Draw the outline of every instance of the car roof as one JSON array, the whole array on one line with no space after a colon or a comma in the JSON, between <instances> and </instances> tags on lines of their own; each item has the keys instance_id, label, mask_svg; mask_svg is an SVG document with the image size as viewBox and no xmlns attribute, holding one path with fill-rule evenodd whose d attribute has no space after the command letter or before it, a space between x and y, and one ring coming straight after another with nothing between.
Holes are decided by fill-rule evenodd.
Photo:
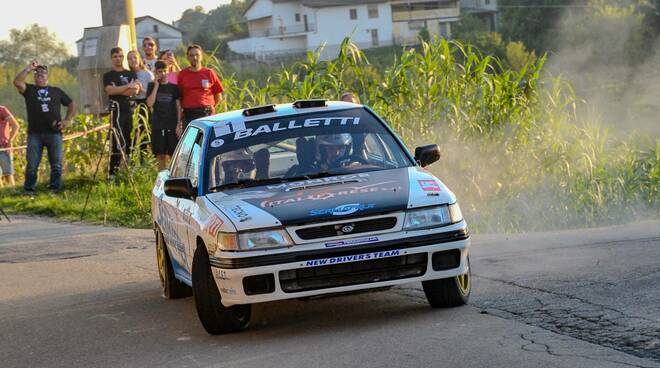
<instances>
[{"instance_id":1,"label":"car roof","mask_svg":"<svg viewBox=\"0 0 660 368\"><path fill-rule=\"evenodd\" d=\"M274 106L275 112L264 113L250 116L243 116L244 109L235 110L213 115L195 120L191 123L197 126L204 128L214 127L217 123L231 121L235 122L242 121L247 122L255 120L259 120L269 118L278 118L305 113L343 110L353 108L360 108L364 105L338 101L327 101L325 106L320 107L298 108L294 107L292 103L278 104Z\"/></svg>"}]
</instances>

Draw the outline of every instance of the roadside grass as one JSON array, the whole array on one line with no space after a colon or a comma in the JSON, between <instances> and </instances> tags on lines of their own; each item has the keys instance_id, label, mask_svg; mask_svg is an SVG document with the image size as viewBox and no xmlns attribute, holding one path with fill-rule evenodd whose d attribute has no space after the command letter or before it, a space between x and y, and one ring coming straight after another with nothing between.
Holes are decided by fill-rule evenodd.
<instances>
[{"instance_id":1,"label":"roadside grass","mask_svg":"<svg viewBox=\"0 0 660 368\"><path fill-rule=\"evenodd\" d=\"M126 173L120 174L113 180L97 180L93 181L87 177L81 177L65 178L65 189L59 193L51 193L44 182L39 185L33 198L24 194L20 186L0 189L0 206L8 215L17 214L30 214L57 218L67 221L83 221L87 223L136 228L151 228L150 192L153 186L155 171L149 168L140 168L131 170L133 174L131 180ZM89 193L89 200L83 214L86 198Z\"/></svg>"},{"instance_id":2,"label":"roadside grass","mask_svg":"<svg viewBox=\"0 0 660 368\"><path fill-rule=\"evenodd\" d=\"M346 38L336 60L321 61L318 53L310 53L307 59L267 76L264 80L238 80L235 75L225 73L219 61L211 59L208 66L218 71L225 87L224 98L218 110L222 111L307 98L337 99L343 91L355 91L362 101L382 116L411 149L420 144L438 143L443 153L442 160L430 167L455 193L473 232L514 232L586 227L660 216L660 137L641 136L632 132L625 138L613 136L600 124L598 114L591 113L589 103L576 95L570 83L558 76L548 75L544 70L545 56L516 70L508 69L498 58L483 54L472 46L442 39L422 43L418 48L401 50L388 65L377 65L369 61L367 56ZM110 185L102 179L89 182L107 138L101 133L64 144L67 161L67 190L59 196L39 195L33 200L13 195L11 191L0 191L0 205L8 212L27 212L79 220L88 187L92 184L92 195L85 221L136 227L149 227L149 194L156 175L155 164L149 154L131 156L131 176L121 175ZM104 123L80 115L77 124L89 128ZM17 155L16 172L23 172L24 159ZM40 177L46 178L43 166Z\"/></svg>"}]
</instances>

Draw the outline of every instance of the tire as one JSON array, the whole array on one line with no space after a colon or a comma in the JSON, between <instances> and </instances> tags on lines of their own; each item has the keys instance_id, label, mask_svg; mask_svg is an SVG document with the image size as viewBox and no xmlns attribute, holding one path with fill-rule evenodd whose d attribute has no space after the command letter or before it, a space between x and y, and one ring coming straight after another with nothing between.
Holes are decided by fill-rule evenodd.
<instances>
[{"instance_id":1,"label":"tire","mask_svg":"<svg viewBox=\"0 0 660 368\"><path fill-rule=\"evenodd\" d=\"M192 290L189 286L175 278L171 259L165 243L164 238L160 230L157 230L156 235L156 245L157 261L162 294L163 297L167 299L176 299L192 296Z\"/></svg>"},{"instance_id":2,"label":"tire","mask_svg":"<svg viewBox=\"0 0 660 368\"><path fill-rule=\"evenodd\" d=\"M425 281L422 282L423 290L430 305L434 308L444 308L461 306L467 304L471 291L471 271L469 257L467 259L468 269L467 273L449 278Z\"/></svg>"},{"instance_id":3,"label":"tire","mask_svg":"<svg viewBox=\"0 0 660 368\"><path fill-rule=\"evenodd\" d=\"M192 280L193 282L193 295L198 316L205 330L210 334L220 334L234 332L242 330L248 327L250 321L251 309L251 305L237 305L230 307L223 306L221 302L221 297L212 274L208 254L204 244L198 244L193 260Z\"/></svg>"}]
</instances>

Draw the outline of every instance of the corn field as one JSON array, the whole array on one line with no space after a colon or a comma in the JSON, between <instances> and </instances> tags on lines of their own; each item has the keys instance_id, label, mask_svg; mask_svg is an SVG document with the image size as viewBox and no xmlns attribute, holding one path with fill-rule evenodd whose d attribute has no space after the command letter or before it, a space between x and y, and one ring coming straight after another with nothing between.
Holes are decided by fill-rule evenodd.
<instances>
[{"instance_id":1,"label":"corn field","mask_svg":"<svg viewBox=\"0 0 660 368\"><path fill-rule=\"evenodd\" d=\"M342 92L351 91L383 117L411 148L418 144L437 143L443 154L441 160L430 167L456 194L472 230L482 232L510 232L599 225L659 216L658 195L660 179L660 138L631 135L625 139L613 138L588 111L589 105L574 94L570 84L559 77L543 75L544 57L517 70L509 70L495 57L482 55L474 47L442 39L423 43L419 48L406 50L386 68L375 68L361 51L346 38L337 60L321 61L318 53L309 53L306 60L270 75L264 84L251 80L239 80L235 75L226 73L223 66L213 57L208 64L221 75L225 91L220 111L307 98L338 99ZM92 138L88 141L65 144L69 173L89 176L103 137ZM143 157L142 165L154 163ZM140 171L147 176L155 171ZM147 184L151 178L141 178Z\"/></svg>"}]
</instances>

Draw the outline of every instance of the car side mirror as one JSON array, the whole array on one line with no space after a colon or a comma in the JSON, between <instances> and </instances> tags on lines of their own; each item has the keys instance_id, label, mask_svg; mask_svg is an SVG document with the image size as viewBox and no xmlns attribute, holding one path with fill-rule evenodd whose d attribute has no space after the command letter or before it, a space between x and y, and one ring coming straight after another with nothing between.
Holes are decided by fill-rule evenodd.
<instances>
[{"instance_id":1,"label":"car side mirror","mask_svg":"<svg viewBox=\"0 0 660 368\"><path fill-rule=\"evenodd\" d=\"M180 198L191 199L195 197L195 191L189 178L173 178L167 179L164 183L164 191L167 196L176 198Z\"/></svg>"},{"instance_id":2,"label":"car side mirror","mask_svg":"<svg viewBox=\"0 0 660 368\"><path fill-rule=\"evenodd\" d=\"M432 144L428 145L420 146L415 149L415 159L423 168L439 160L441 155L439 148L437 144Z\"/></svg>"}]
</instances>

